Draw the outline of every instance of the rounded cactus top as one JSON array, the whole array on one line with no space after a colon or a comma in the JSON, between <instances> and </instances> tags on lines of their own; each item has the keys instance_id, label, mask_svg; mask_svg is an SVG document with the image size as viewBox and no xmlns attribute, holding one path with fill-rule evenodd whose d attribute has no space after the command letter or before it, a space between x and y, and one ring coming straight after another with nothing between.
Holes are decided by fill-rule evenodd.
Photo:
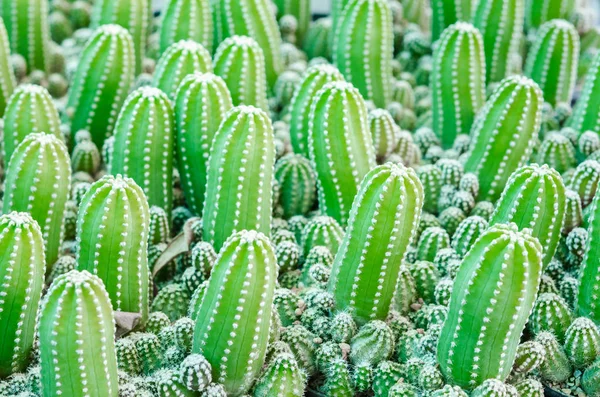
<instances>
[{"instance_id":1,"label":"rounded cactus top","mask_svg":"<svg viewBox=\"0 0 600 397\"><path fill-rule=\"evenodd\" d=\"M480 33L478 29L472 24L468 22L459 21L449 26L444 32L444 33L456 31L460 31L462 32L480 35Z\"/></svg>"},{"instance_id":2,"label":"rounded cactus top","mask_svg":"<svg viewBox=\"0 0 600 397\"><path fill-rule=\"evenodd\" d=\"M12 211L10 213L0 216L0 225L10 227L30 227L39 228L39 226L29 213Z\"/></svg>"},{"instance_id":3,"label":"rounded cactus top","mask_svg":"<svg viewBox=\"0 0 600 397\"><path fill-rule=\"evenodd\" d=\"M85 270L81 271L76 270L72 270L67 273L58 276L52 283L49 291L46 296L46 302L47 302L57 295L62 295L65 291L74 289L77 291L78 299L82 299L81 290L95 290L97 294L102 293L105 299L105 302L109 302L109 298L104 287L102 280L98 277ZM106 304L107 308L110 308L110 304Z\"/></svg>"},{"instance_id":4,"label":"rounded cactus top","mask_svg":"<svg viewBox=\"0 0 600 397\"><path fill-rule=\"evenodd\" d=\"M23 84L18 86L13 94L15 97L19 94L23 93L37 95L42 95L50 97L50 95L47 90L47 89L39 85L35 84Z\"/></svg>"},{"instance_id":5,"label":"rounded cactus top","mask_svg":"<svg viewBox=\"0 0 600 397\"><path fill-rule=\"evenodd\" d=\"M256 40L248 36L233 36L225 39L218 48L215 55L215 59L219 58L219 56L226 48L236 46L234 47L239 47L250 48L262 51L262 49Z\"/></svg>"},{"instance_id":6,"label":"rounded cactus top","mask_svg":"<svg viewBox=\"0 0 600 397\"><path fill-rule=\"evenodd\" d=\"M99 27L96 32L95 36L103 35L116 36L127 39L132 40L131 35L128 30L121 26L116 24L107 24Z\"/></svg>"},{"instance_id":7,"label":"rounded cactus top","mask_svg":"<svg viewBox=\"0 0 600 397\"><path fill-rule=\"evenodd\" d=\"M62 141L54 135L43 132L29 134L16 149L15 154L21 150L28 150L23 148L28 148L36 144L40 146L46 147L48 146L55 147L57 146L63 148L66 154L66 147L63 141Z\"/></svg>"}]
</instances>

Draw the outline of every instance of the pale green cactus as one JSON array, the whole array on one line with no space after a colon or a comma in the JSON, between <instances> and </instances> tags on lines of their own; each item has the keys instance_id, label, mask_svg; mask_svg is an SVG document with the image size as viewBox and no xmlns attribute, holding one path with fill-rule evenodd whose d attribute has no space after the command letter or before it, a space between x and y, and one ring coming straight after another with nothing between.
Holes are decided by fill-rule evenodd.
<instances>
[{"instance_id":1,"label":"pale green cactus","mask_svg":"<svg viewBox=\"0 0 600 397\"><path fill-rule=\"evenodd\" d=\"M306 215L312 208L316 200L316 177L309 160L301 155L290 153L278 160L275 165L274 175L279 184L280 200L283 210L283 217L287 219L297 215Z\"/></svg>"},{"instance_id":2,"label":"pale green cactus","mask_svg":"<svg viewBox=\"0 0 600 397\"><path fill-rule=\"evenodd\" d=\"M392 69L391 62L393 55L392 15L387 0L350 0L344 8L334 31L333 56L334 63L345 78L357 88L366 100L372 100L376 107L385 108L391 99L392 78Z\"/></svg>"},{"instance_id":3,"label":"pale green cactus","mask_svg":"<svg viewBox=\"0 0 600 397\"><path fill-rule=\"evenodd\" d=\"M470 21L475 11L477 4L476 0L431 0L432 18L432 41L437 41L447 27L459 21Z\"/></svg>"},{"instance_id":4,"label":"pale green cactus","mask_svg":"<svg viewBox=\"0 0 600 397\"><path fill-rule=\"evenodd\" d=\"M303 45L303 49L306 53L309 59L322 58L329 58L331 51L331 38L333 26L333 22L331 17L323 17L313 21L308 30Z\"/></svg>"},{"instance_id":5,"label":"pale green cactus","mask_svg":"<svg viewBox=\"0 0 600 397\"><path fill-rule=\"evenodd\" d=\"M284 16L289 15L294 16L297 22L296 39L296 44L301 47L304 42L304 39L308 31L310 24L312 15L311 14L311 0L275 0L274 3L277 8L277 18L280 19Z\"/></svg>"},{"instance_id":6,"label":"pale green cactus","mask_svg":"<svg viewBox=\"0 0 600 397\"><path fill-rule=\"evenodd\" d=\"M528 29L535 29L539 28L546 22L556 19L562 19L569 20L574 14L576 7L576 0L527 0L525 22Z\"/></svg>"},{"instance_id":7,"label":"pale green cactus","mask_svg":"<svg viewBox=\"0 0 600 397\"><path fill-rule=\"evenodd\" d=\"M181 40L192 40L203 45L211 53L214 41L214 34L213 23L209 0L169 0L164 10L161 23L159 50L160 54L164 53L171 45Z\"/></svg>"},{"instance_id":8,"label":"pale green cactus","mask_svg":"<svg viewBox=\"0 0 600 397\"><path fill-rule=\"evenodd\" d=\"M484 42L480 33L473 25L463 22L458 22L446 29L442 35L434 51L431 79L431 96L433 116L433 129L440 138L444 148L451 148L458 134L469 134L476 115L485 103L486 63L484 51Z\"/></svg>"},{"instance_id":9,"label":"pale green cactus","mask_svg":"<svg viewBox=\"0 0 600 397\"><path fill-rule=\"evenodd\" d=\"M596 57L585 78L585 82L581 94L574 107L572 117L568 120L567 125L580 132L587 131L593 131L600 134L600 102L596 100L600 94L600 52Z\"/></svg>"},{"instance_id":10,"label":"pale green cactus","mask_svg":"<svg viewBox=\"0 0 600 397\"><path fill-rule=\"evenodd\" d=\"M17 84L12 66L9 61L10 59L10 52L11 50L7 32L2 17L0 17L0 96L0 118L4 116L4 112L10 97L13 93Z\"/></svg>"},{"instance_id":11,"label":"pale green cactus","mask_svg":"<svg viewBox=\"0 0 600 397\"><path fill-rule=\"evenodd\" d=\"M553 20L546 23L540 28L535 42L528 55L524 74L538 83L544 94L544 100L554 107L558 104L571 102L573 92L577 79L577 72L580 44L578 32L572 24L563 20Z\"/></svg>"},{"instance_id":12,"label":"pale green cactus","mask_svg":"<svg viewBox=\"0 0 600 397\"><path fill-rule=\"evenodd\" d=\"M550 133L543 140L536 157L539 164L546 164L561 173L573 168L576 164L576 155L575 148L569 139L569 138L559 133Z\"/></svg>"},{"instance_id":13,"label":"pale green cactus","mask_svg":"<svg viewBox=\"0 0 600 397\"><path fill-rule=\"evenodd\" d=\"M75 397L94 396L118 396L118 386L117 363L114 340L115 328L113 312L109 298L100 279L86 271L81 272L74 270L55 279L43 301L38 327L40 343L40 352L42 396L47 397L66 395Z\"/></svg>"},{"instance_id":14,"label":"pale green cactus","mask_svg":"<svg viewBox=\"0 0 600 397\"><path fill-rule=\"evenodd\" d=\"M600 270L597 265L597 259L599 254L600 222L600 196L596 193L592 202L588 220L588 230L585 246L585 252L582 260L577 299L577 308L579 315L589 317L597 323L600 323Z\"/></svg>"}]
</instances>

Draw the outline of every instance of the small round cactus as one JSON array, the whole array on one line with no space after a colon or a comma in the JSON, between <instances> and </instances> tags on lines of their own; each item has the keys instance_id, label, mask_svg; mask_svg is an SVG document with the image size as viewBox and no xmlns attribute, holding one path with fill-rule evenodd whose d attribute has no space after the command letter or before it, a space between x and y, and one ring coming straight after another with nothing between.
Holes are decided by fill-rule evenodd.
<instances>
[{"instance_id":1,"label":"small round cactus","mask_svg":"<svg viewBox=\"0 0 600 397\"><path fill-rule=\"evenodd\" d=\"M316 177L308 159L301 155L290 153L278 160L275 165L274 175L279 184L280 194L280 200L283 210L283 217L288 219L296 215L306 215L312 208L316 200Z\"/></svg>"},{"instance_id":2,"label":"small round cactus","mask_svg":"<svg viewBox=\"0 0 600 397\"><path fill-rule=\"evenodd\" d=\"M254 397L269 397L273 395L282 395L292 397L301 397L304 395L305 383L305 375L294 357L291 353L280 353L275 355L271 360L254 387Z\"/></svg>"},{"instance_id":3,"label":"small round cactus","mask_svg":"<svg viewBox=\"0 0 600 397\"><path fill-rule=\"evenodd\" d=\"M384 109L375 109L370 112L368 117L369 127L372 137L377 159L381 162L391 154L396 148L398 141L399 128L395 123L392 117L388 111Z\"/></svg>"},{"instance_id":4,"label":"small round cactus","mask_svg":"<svg viewBox=\"0 0 600 397\"><path fill-rule=\"evenodd\" d=\"M538 342L534 341L529 341L523 343L518 346L517 352L513 366L513 371L516 373L521 375L530 373L539 367L544 360L546 352L545 347Z\"/></svg>"},{"instance_id":5,"label":"small round cactus","mask_svg":"<svg viewBox=\"0 0 600 397\"><path fill-rule=\"evenodd\" d=\"M201 44L211 53L214 39L213 23L209 0L169 0L164 10L161 24L160 33L159 52L162 54L173 44L181 40L191 40Z\"/></svg>"},{"instance_id":6,"label":"small round cactus","mask_svg":"<svg viewBox=\"0 0 600 397\"><path fill-rule=\"evenodd\" d=\"M580 369L584 368L593 363L600 353L600 331L595 323L590 319L583 317L579 317L573 321L571 325L567 330L565 337L565 351L569 359L575 368Z\"/></svg>"},{"instance_id":7,"label":"small round cactus","mask_svg":"<svg viewBox=\"0 0 600 397\"><path fill-rule=\"evenodd\" d=\"M565 336L568 328L571 324L573 320L573 314L571 310L564 299L555 293L542 293L537 299L530 318L529 327L535 335L545 331L552 332L560 341L564 341Z\"/></svg>"},{"instance_id":8,"label":"small round cactus","mask_svg":"<svg viewBox=\"0 0 600 397\"><path fill-rule=\"evenodd\" d=\"M570 377L572 372L570 363L563 347L551 332L542 332L537 335L535 340L543 346L545 350L545 358L540 366L539 371L542 379L552 382L559 383L566 381Z\"/></svg>"},{"instance_id":9,"label":"small round cactus","mask_svg":"<svg viewBox=\"0 0 600 397\"><path fill-rule=\"evenodd\" d=\"M571 177L568 187L579 195L581 200L581 204L584 209L592 203L600 178L600 162L593 160L586 160L577 166Z\"/></svg>"},{"instance_id":10,"label":"small round cactus","mask_svg":"<svg viewBox=\"0 0 600 397\"><path fill-rule=\"evenodd\" d=\"M351 348L350 359L354 364L367 363L374 366L380 362L389 358L393 352L394 346L394 335L391 329L385 322L379 320L375 320L369 322L362 326L356 335L351 339L350 344Z\"/></svg>"},{"instance_id":11,"label":"small round cactus","mask_svg":"<svg viewBox=\"0 0 600 397\"><path fill-rule=\"evenodd\" d=\"M539 164L546 164L561 173L573 168L576 164L576 157L575 148L569 139L565 136L559 133L550 133L544 138L537 154L536 159Z\"/></svg>"}]
</instances>

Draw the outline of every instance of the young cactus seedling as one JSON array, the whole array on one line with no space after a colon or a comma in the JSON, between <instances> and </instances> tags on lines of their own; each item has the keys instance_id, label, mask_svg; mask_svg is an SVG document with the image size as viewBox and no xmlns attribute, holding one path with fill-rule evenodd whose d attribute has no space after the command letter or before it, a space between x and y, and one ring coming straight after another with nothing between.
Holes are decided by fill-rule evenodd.
<instances>
[{"instance_id":1,"label":"young cactus seedling","mask_svg":"<svg viewBox=\"0 0 600 397\"><path fill-rule=\"evenodd\" d=\"M159 50L161 54L171 45L181 40L192 40L203 45L210 53L212 50L214 39L213 23L209 0L169 0L164 10L161 24Z\"/></svg>"}]
</instances>

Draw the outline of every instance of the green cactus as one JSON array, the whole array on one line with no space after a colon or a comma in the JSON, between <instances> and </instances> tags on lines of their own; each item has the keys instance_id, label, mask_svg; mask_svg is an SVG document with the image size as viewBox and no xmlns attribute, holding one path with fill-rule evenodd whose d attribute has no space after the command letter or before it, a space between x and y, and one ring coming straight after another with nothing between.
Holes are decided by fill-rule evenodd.
<instances>
[{"instance_id":1,"label":"green cactus","mask_svg":"<svg viewBox=\"0 0 600 397\"><path fill-rule=\"evenodd\" d=\"M584 209L592 203L600 178L600 162L593 160L586 160L578 165L573 173L570 177L569 188L577 193L581 200L581 205Z\"/></svg>"},{"instance_id":2,"label":"green cactus","mask_svg":"<svg viewBox=\"0 0 600 397\"><path fill-rule=\"evenodd\" d=\"M160 35L159 50L160 54L164 53L171 45L181 40L191 40L201 44L210 52L212 52L214 37L213 23L209 0L169 0L163 12L160 31Z\"/></svg>"},{"instance_id":3,"label":"green cactus","mask_svg":"<svg viewBox=\"0 0 600 397\"><path fill-rule=\"evenodd\" d=\"M210 149L218 129L226 114L232 107L232 99L225 83L220 77L209 73L203 74L196 73L188 76L183 80L176 94L174 103L176 136L176 153L182 188L189 208L197 215L201 215L203 209Z\"/></svg>"},{"instance_id":4,"label":"green cactus","mask_svg":"<svg viewBox=\"0 0 600 397\"><path fill-rule=\"evenodd\" d=\"M297 23L296 38L297 38L296 42L300 47L304 43L304 39L309 29L311 18L311 0L275 0L274 3L277 8L277 17L279 20L286 15L295 17Z\"/></svg>"},{"instance_id":5,"label":"green cactus","mask_svg":"<svg viewBox=\"0 0 600 397\"><path fill-rule=\"evenodd\" d=\"M600 396L600 359L593 364L585 370L582 379L582 387L587 394L591 397L596 397Z\"/></svg>"},{"instance_id":6,"label":"green cactus","mask_svg":"<svg viewBox=\"0 0 600 397\"><path fill-rule=\"evenodd\" d=\"M434 51L431 81L431 96L433 115L433 129L438 135L444 148L450 148L454 143L456 136L460 134L469 134L477 112L483 107L486 98L485 93L485 65L484 44L481 34L473 25L463 22L457 22L446 29L442 35Z\"/></svg>"},{"instance_id":7,"label":"green cactus","mask_svg":"<svg viewBox=\"0 0 600 397\"><path fill-rule=\"evenodd\" d=\"M433 226L427 228L422 232L417 245L417 259L424 261L433 261L438 251L450 246L450 237L444 228Z\"/></svg>"},{"instance_id":8,"label":"green cactus","mask_svg":"<svg viewBox=\"0 0 600 397\"><path fill-rule=\"evenodd\" d=\"M451 245L460 257L465 256L475 242L479 237L489 226L488 222L480 216L475 215L468 217L459 224L452 238Z\"/></svg>"},{"instance_id":9,"label":"green cactus","mask_svg":"<svg viewBox=\"0 0 600 397\"><path fill-rule=\"evenodd\" d=\"M573 168L576 164L576 155L575 148L569 139L565 136L559 133L550 133L543 140L536 157L536 161L540 164L546 164L560 173L562 173Z\"/></svg>"},{"instance_id":10,"label":"green cactus","mask_svg":"<svg viewBox=\"0 0 600 397\"><path fill-rule=\"evenodd\" d=\"M600 235L599 227L600 217L600 195L596 194L591 205L588 220L587 238L585 240L585 248L581 268L579 282L579 287L577 297L577 310L579 315L588 317L600 324L600 297L598 293L600 286L600 272L594 258L597 258L598 242Z\"/></svg>"},{"instance_id":11,"label":"green cactus","mask_svg":"<svg viewBox=\"0 0 600 397\"><path fill-rule=\"evenodd\" d=\"M581 94L574 107L572 115L567 122L567 126L571 127L581 132L586 131L593 131L600 134L600 102L597 98L600 91L600 53L597 54L591 67L586 75Z\"/></svg>"},{"instance_id":12,"label":"green cactus","mask_svg":"<svg viewBox=\"0 0 600 397\"><path fill-rule=\"evenodd\" d=\"M275 256L268 240L262 233L251 231L241 231L231 236L221 251L214 268L205 294L199 307L194 334L193 352L202 354L213 367L213 378L225 386L228 394L241 395L248 391L259 372L264 361L268 340L277 270ZM235 311L229 310L235 306Z\"/></svg>"},{"instance_id":13,"label":"green cactus","mask_svg":"<svg viewBox=\"0 0 600 397\"><path fill-rule=\"evenodd\" d=\"M305 383L305 375L298 365L294 356L290 353L285 352L277 354L271 360L254 387L254 397L269 397L273 395L282 395L292 397L301 397L304 395Z\"/></svg>"},{"instance_id":14,"label":"green cactus","mask_svg":"<svg viewBox=\"0 0 600 397\"><path fill-rule=\"evenodd\" d=\"M595 323L591 320L585 317L579 317L573 321L571 325L567 330L565 337L565 351L570 361L576 369L583 369L593 363L600 353L600 331Z\"/></svg>"},{"instance_id":15,"label":"green cactus","mask_svg":"<svg viewBox=\"0 0 600 397\"><path fill-rule=\"evenodd\" d=\"M543 293L538 296L529 321L529 327L535 335L545 331L552 332L560 341L564 341L565 336L568 328L571 324L574 318L573 313L563 298L554 293Z\"/></svg>"},{"instance_id":16,"label":"green cactus","mask_svg":"<svg viewBox=\"0 0 600 397\"><path fill-rule=\"evenodd\" d=\"M303 46L303 49L306 53L309 59L313 59L322 58L322 59L329 58L331 52L330 37L333 31L333 22L331 17L322 17L311 23L306 35Z\"/></svg>"},{"instance_id":17,"label":"green cactus","mask_svg":"<svg viewBox=\"0 0 600 397\"><path fill-rule=\"evenodd\" d=\"M477 175L480 181L480 189L479 200L494 200L498 199L503 188L513 171L526 162L529 158L533 147L534 137L540 128L542 103L542 93L538 86L533 81L521 76L514 76L503 80L483 109L478 114L471 133L472 139L464 167L466 172L471 172Z\"/></svg>"},{"instance_id":18,"label":"green cactus","mask_svg":"<svg viewBox=\"0 0 600 397\"><path fill-rule=\"evenodd\" d=\"M75 270L56 278L43 301L39 321L40 355L42 392L44 397L63 395L76 396L116 396L118 392L117 362L114 341L114 318L109 298L100 279L86 271L80 272Z\"/></svg>"},{"instance_id":19,"label":"green cactus","mask_svg":"<svg viewBox=\"0 0 600 397\"><path fill-rule=\"evenodd\" d=\"M288 219L296 215L306 215L312 208L316 199L316 177L308 159L300 155L290 153L278 160L275 165L274 175L279 184L280 194L280 200L283 210L283 217Z\"/></svg>"},{"instance_id":20,"label":"green cactus","mask_svg":"<svg viewBox=\"0 0 600 397\"><path fill-rule=\"evenodd\" d=\"M115 132L114 153L111 160L110 170L113 175L119 174L132 178L146 194L149 205L155 205L161 207L169 214L172 208L172 190L174 139L174 119L172 106L166 94L155 88L149 87L143 87L130 94L122 108L115 126Z\"/></svg>"},{"instance_id":21,"label":"green cactus","mask_svg":"<svg viewBox=\"0 0 600 397\"><path fill-rule=\"evenodd\" d=\"M333 46L333 57L334 63L348 82L352 83L360 92L366 100L371 100L378 108L385 108L391 100L392 74L391 62L393 55L392 15L387 0L350 0L344 8L335 27Z\"/></svg>"},{"instance_id":22,"label":"green cactus","mask_svg":"<svg viewBox=\"0 0 600 397\"><path fill-rule=\"evenodd\" d=\"M528 56L525 68L525 75L529 77L538 83L544 94L544 100L554 107L560 103L570 103L577 78L577 70L580 44L578 32L573 25L563 20L553 20L541 26L536 40Z\"/></svg>"},{"instance_id":23,"label":"green cactus","mask_svg":"<svg viewBox=\"0 0 600 397\"><path fill-rule=\"evenodd\" d=\"M368 120L370 129L377 158L380 163L390 155L396 149L398 141L399 128L395 123L390 113L384 109L375 109L369 112Z\"/></svg>"},{"instance_id":24,"label":"green cactus","mask_svg":"<svg viewBox=\"0 0 600 397\"><path fill-rule=\"evenodd\" d=\"M530 373L539 367L544 360L546 352L545 347L538 342L534 341L530 341L522 343L518 347L517 352L513 366L514 373L521 375L529 374Z\"/></svg>"},{"instance_id":25,"label":"green cactus","mask_svg":"<svg viewBox=\"0 0 600 397\"><path fill-rule=\"evenodd\" d=\"M310 158L317 175L318 197L321 211L334 218L343 226L347 223L354 198L358 191L361 180L375 165L375 154L369 131L366 106L358 91L351 84L342 82L333 82L325 85L312 101L308 135Z\"/></svg>"},{"instance_id":26,"label":"green cactus","mask_svg":"<svg viewBox=\"0 0 600 397\"><path fill-rule=\"evenodd\" d=\"M170 321L173 322L185 316L187 311L187 304L190 300L188 289L183 285L179 283L171 283L164 286L158 293L152 302L151 311L160 311L167 315Z\"/></svg>"},{"instance_id":27,"label":"green cactus","mask_svg":"<svg viewBox=\"0 0 600 397\"><path fill-rule=\"evenodd\" d=\"M545 358L540 367L539 371L542 379L550 382L561 383L565 381L570 377L572 372L570 363L562 346L556 338L551 332L542 332L537 335L535 340L545 348Z\"/></svg>"},{"instance_id":28,"label":"green cactus","mask_svg":"<svg viewBox=\"0 0 600 397\"><path fill-rule=\"evenodd\" d=\"M527 0L525 23L528 29L535 29L539 28L546 22L556 19L562 19L569 20L574 14L576 5L576 1L572 0Z\"/></svg>"},{"instance_id":29,"label":"green cactus","mask_svg":"<svg viewBox=\"0 0 600 397\"><path fill-rule=\"evenodd\" d=\"M389 358L393 352L394 348L394 335L390 327L383 321L375 320L367 323L363 326L360 329L350 342L351 348L350 359L354 364L367 363L374 366L380 362Z\"/></svg>"},{"instance_id":30,"label":"green cactus","mask_svg":"<svg viewBox=\"0 0 600 397\"><path fill-rule=\"evenodd\" d=\"M431 0L432 22L432 41L437 41L441 36L444 30L451 25L459 21L470 21L476 9L477 3L475 0Z\"/></svg>"},{"instance_id":31,"label":"green cactus","mask_svg":"<svg viewBox=\"0 0 600 397\"><path fill-rule=\"evenodd\" d=\"M0 61L0 118L4 116L6 106L15 89L17 84L12 66L10 62L10 53L11 49L5 25L0 12L0 53L2 61Z\"/></svg>"}]
</instances>

